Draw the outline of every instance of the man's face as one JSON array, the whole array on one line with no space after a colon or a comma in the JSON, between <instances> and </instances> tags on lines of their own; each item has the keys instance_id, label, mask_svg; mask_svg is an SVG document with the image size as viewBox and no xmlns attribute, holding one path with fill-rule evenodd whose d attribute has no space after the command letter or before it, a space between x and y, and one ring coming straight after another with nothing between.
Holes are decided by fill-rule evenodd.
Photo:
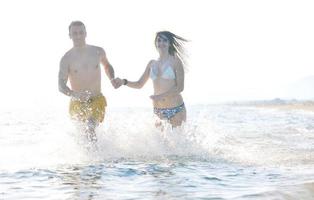
<instances>
[{"instance_id":1,"label":"man's face","mask_svg":"<svg viewBox=\"0 0 314 200\"><path fill-rule=\"evenodd\" d=\"M75 44L82 44L80 43L85 42L86 35L86 31L84 26L78 25L79 26L76 25L72 26L71 26L69 35L71 39L72 39Z\"/></svg>"}]
</instances>

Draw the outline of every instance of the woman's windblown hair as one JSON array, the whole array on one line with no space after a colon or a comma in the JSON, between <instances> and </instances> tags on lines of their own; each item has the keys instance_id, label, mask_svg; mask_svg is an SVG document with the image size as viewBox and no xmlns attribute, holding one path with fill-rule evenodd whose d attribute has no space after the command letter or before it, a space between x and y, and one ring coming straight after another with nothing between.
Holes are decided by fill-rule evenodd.
<instances>
[{"instance_id":1,"label":"woman's windblown hair","mask_svg":"<svg viewBox=\"0 0 314 200\"><path fill-rule=\"evenodd\" d=\"M187 64L186 59L187 55L184 45L188 40L172 33L168 31L161 31L156 33L155 41L155 45L156 47L157 37L160 37L168 40L169 42L169 54L173 56L178 56L178 57L182 62L185 66Z\"/></svg>"}]
</instances>

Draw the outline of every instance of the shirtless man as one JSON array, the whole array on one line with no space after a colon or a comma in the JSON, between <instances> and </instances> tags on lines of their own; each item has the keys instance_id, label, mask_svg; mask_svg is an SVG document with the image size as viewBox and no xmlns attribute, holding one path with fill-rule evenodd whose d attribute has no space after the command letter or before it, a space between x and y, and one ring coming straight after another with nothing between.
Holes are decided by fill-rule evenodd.
<instances>
[{"instance_id":1,"label":"shirtless man","mask_svg":"<svg viewBox=\"0 0 314 200\"><path fill-rule=\"evenodd\" d=\"M71 97L70 106L69 111L72 119L83 122L88 139L93 142L97 141L95 133L95 128L103 121L105 112L106 100L101 91L101 75L100 62L104 67L105 72L114 88L120 87L120 84L114 80L114 71L107 58L104 50L100 47L90 45L86 44L86 32L85 25L79 21L73 21L69 27L69 35L73 42L73 46L62 58L60 62L59 79L58 83L59 85L59 91L66 95ZM67 85L68 78L70 80L71 90Z\"/></svg>"}]
</instances>

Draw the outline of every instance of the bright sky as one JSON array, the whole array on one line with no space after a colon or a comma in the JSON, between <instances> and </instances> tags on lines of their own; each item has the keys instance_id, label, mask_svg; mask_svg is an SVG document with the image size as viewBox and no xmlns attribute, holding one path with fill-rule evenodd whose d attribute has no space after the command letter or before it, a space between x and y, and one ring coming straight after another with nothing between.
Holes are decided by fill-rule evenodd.
<instances>
[{"instance_id":1,"label":"bright sky","mask_svg":"<svg viewBox=\"0 0 314 200\"><path fill-rule=\"evenodd\" d=\"M131 80L137 80L143 72L149 60L158 56L153 42L156 31L169 30L190 40L187 48L190 55L188 71L186 75L184 97L187 104L204 103L249 99L260 99L275 98L280 93L281 87L301 78L314 74L314 1L265 0L261 1L249 0L227 0L219 1L197 0L92 0L88 1L70 0L62 1L18 0L1 1L0 6L1 35L0 39L1 67L0 84L2 105L14 106L18 103L32 105L41 104L53 105L63 102L68 103L68 98L58 92L57 81L60 60L64 53L73 46L68 36L68 26L72 20L80 20L85 23L87 30L87 43L103 47L107 53L108 58L115 70L117 76ZM152 106L149 97L152 93L152 86L151 81L141 90L127 88L113 89L104 73L102 91L107 96L110 106Z\"/></svg>"}]
</instances>

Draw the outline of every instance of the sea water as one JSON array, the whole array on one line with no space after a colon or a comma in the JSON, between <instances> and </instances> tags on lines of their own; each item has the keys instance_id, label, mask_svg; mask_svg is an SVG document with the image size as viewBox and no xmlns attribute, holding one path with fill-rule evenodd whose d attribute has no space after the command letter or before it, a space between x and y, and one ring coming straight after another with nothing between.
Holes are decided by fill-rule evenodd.
<instances>
[{"instance_id":1,"label":"sea water","mask_svg":"<svg viewBox=\"0 0 314 200\"><path fill-rule=\"evenodd\" d=\"M151 108L108 108L104 123L97 130L97 147L90 144L84 136L84 132L76 128L76 124L71 122L66 111L61 107L41 109L2 109L0 117L0 200L26 199L33 200L39 199L55 200L90 199L225 199L243 200L250 199L314 199L314 113L305 111L269 109L250 106L222 105L187 105L188 120L180 129L174 129L166 125L162 131L154 127L155 120Z\"/></svg>"}]
</instances>

